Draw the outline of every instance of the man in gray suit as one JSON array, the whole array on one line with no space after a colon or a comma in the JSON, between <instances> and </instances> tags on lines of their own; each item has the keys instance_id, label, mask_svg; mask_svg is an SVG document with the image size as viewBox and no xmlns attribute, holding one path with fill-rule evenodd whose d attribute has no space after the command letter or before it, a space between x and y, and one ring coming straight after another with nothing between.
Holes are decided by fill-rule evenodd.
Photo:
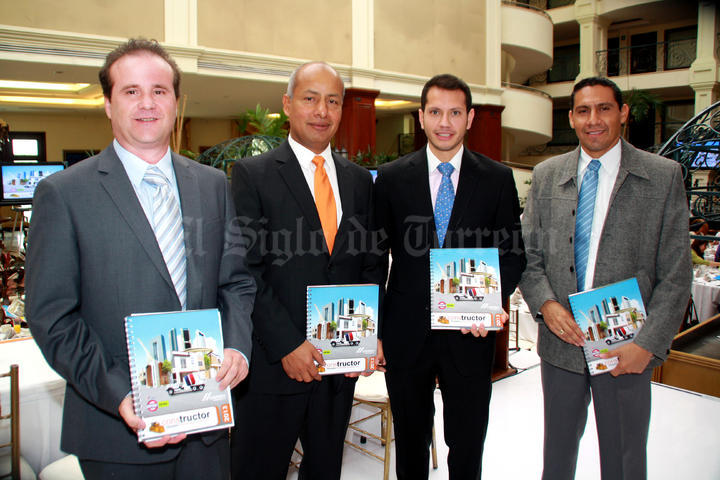
<instances>
[{"instance_id":1,"label":"man in gray suit","mask_svg":"<svg viewBox=\"0 0 720 480\"><path fill-rule=\"evenodd\" d=\"M574 479L579 442L585 427L591 390L594 405L600 449L602 479L640 479L646 477L646 448L650 414L650 381L652 369L665 359L673 337L677 332L689 299L692 274L688 238L688 213L681 169L676 162L636 149L620 138L621 126L628 119L628 109L617 86L607 79L594 77L579 81L573 89L569 119L580 141L580 147L569 153L549 159L534 168L531 190L522 221L528 264L519 286L532 312L538 312L539 328L538 352L541 358L545 426L543 479ZM604 357L617 357L619 365L609 374L589 376L582 350L584 336L569 310L568 294L631 278L637 278L647 313L647 321L634 340L613 350ZM583 194L586 179L595 176L594 200Z\"/></svg>"},{"instance_id":2,"label":"man in gray suit","mask_svg":"<svg viewBox=\"0 0 720 480\"><path fill-rule=\"evenodd\" d=\"M115 140L103 152L39 183L34 198L34 209L27 252L27 318L33 334L50 365L67 381L61 448L77 456L86 479L126 478L225 479L229 476L229 447L227 430L202 434L167 436L153 442L139 443L135 432L145 424L133 411L127 350L123 318L132 313L221 308L225 354L217 378L221 388L233 388L247 376L251 344L250 316L256 286L246 268L243 246L225 235L235 215L226 175L169 151L169 138L175 121L180 75L177 65L157 42L134 38L110 53L99 75L105 97L105 111L111 122ZM161 190L174 215L157 211L157 193ZM172 236L159 233L159 221L175 218ZM172 238L172 249L165 248L164 238Z\"/></svg>"}]
</instances>

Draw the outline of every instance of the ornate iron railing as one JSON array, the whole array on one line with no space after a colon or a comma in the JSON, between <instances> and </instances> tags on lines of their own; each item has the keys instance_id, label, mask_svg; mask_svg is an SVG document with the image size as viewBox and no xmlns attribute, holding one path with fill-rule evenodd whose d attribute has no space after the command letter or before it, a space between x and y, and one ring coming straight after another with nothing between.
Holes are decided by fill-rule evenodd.
<instances>
[{"instance_id":1,"label":"ornate iron railing","mask_svg":"<svg viewBox=\"0 0 720 480\"><path fill-rule=\"evenodd\" d=\"M708 222L713 229L717 229L720 224L720 102L717 102L690 120L667 141L661 148L658 153L666 157L674 159L681 164L690 208L691 219L700 219ZM713 237L701 237L693 236L693 238L717 240Z\"/></svg>"},{"instance_id":2,"label":"ornate iron railing","mask_svg":"<svg viewBox=\"0 0 720 480\"><path fill-rule=\"evenodd\" d=\"M695 59L697 42L694 38L681 41L661 42L637 46L600 50L596 52L596 67L600 75L609 77L640 73L658 72L673 69L688 68Z\"/></svg>"}]
</instances>

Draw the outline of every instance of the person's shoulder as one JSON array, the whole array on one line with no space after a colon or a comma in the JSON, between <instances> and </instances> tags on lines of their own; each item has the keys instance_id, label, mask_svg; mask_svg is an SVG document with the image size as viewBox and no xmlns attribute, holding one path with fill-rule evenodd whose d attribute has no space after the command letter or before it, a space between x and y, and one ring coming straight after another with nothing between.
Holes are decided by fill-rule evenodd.
<instances>
[{"instance_id":1,"label":"person's shoulder","mask_svg":"<svg viewBox=\"0 0 720 480\"><path fill-rule=\"evenodd\" d=\"M679 163L674 160L649 152L639 149L624 141L623 146L623 155L629 155L636 161L640 161L645 168L665 172L665 171L670 172L680 168Z\"/></svg>"},{"instance_id":2,"label":"person's shoulder","mask_svg":"<svg viewBox=\"0 0 720 480\"><path fill-rule=\"evenodd\" d=\"M481 153L466 149L465 150L463 156L463 161L467 161L473 163L484 170L493 173L503 173L507 174L512 172L512 168Z\"/></svg>"},{"instance_id":3,"label":"person's shoulder","mask_svg":"<svg viewBox=\"0 0 720 480\"><path fill-rule=\"evenodd\" d=\"M390 174L391 175L401 171L411 165L414 165L421 161L426 160L425 147L422 148L422 149L412 152L387 163L383 164L378 167L378 172L386 175Z\"/></svg>"},{"instance_id":4,"label":"person's shoulder","mask_svg":"<svg viewBox=\"0 0 720 480\"><path fill-rule=\"evenodd\" d=\"M534 174L548 174L560 171L564 172L567 167L569 161L579 159L579 147L576 148L568 152L548 158L538 163L533 169Z\"/></svg>"},{"instance_id":5,"label":"person's shoulder","mask_svg":"<svg viewBox=\"0 0 720 480\"><path fill-rule=\"evenodd\" d=\"M232 169L233 172L240 169L257 174L260 174L270 168L274 168L277 160L287 161L293 154L286 139L283 143L273 149L258 155L237 159L234 163Z\"/></svg>"}]
</instances>

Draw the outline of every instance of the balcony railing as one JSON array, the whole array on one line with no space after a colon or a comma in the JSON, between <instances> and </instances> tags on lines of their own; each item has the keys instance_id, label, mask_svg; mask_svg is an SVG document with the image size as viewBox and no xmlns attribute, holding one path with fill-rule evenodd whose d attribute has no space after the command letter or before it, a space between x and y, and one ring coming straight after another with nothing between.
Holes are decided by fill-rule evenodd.
<instances>
[{"instance_id":1,"label":"balcony railing","mask_svg":"<svg viewBox=\"0 0 720 480\"><path fill-rule=\"evenodd\" d=\"M526 8L534 11L545 16L546 18L551 19L550 15L545 12L546 0L524 0L526 1L518 0L502 0L502 4L508 5Z\"/></svg>"},{"instance_id":2,"label":"balcony railing","mask_svg":"<svg viewBox=\"0 0 720 480\"><path fill-rule=\"evenodd\" d=\"M609 77L643 73L658 72L677 69L689 68L696 57L697 40L692 39L678 41L662 42L637 46L596 51L596 67L600 75Z\"/></svg>"}]
</instances>

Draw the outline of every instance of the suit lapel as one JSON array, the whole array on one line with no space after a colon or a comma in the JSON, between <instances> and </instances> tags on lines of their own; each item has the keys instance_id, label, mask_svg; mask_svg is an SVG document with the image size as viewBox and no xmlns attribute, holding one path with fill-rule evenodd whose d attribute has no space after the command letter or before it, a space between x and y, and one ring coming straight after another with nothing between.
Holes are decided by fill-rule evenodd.
<instances>
[{"instance_id":1,"label":"suit lapel","mask_svg":"<svg viewBox=\"0 0 720 480\"><path fill-rule=\"evenodd\" d=\"M201 269L199 264L200 258L195 253L200 251L201 246L198 242L200 235L199 229L203 217L200 199L200 190L197 177L192 174L186 159L173 153L172 158L180 198L183 221L184 237L186 253L186 272L187 276L186 289L187 297L186 302L188 310L201 304L202 294Z\"/></svg>"},{"instance_id":2,"label":"suit lapel","mask_svg":"<svg viewBox=\"0 0 720 480\"><path fill-rule=\"evenodd\" d=\"M333 253L344 250L343 245L349 227L348 223L348 219L354 215L355 211L354 198L354 187L348 161L333 153L333 158L335 167L342 209L342 216L336 236L333 249Z\"/></svg>"},{"instance_id":3,"label":"suit lapel","mask_svg":"<svg viewBox=\"0 0 720 480\"><path fill-rule=\"evenodd\" d=\"M458 186L448 226L448 231L456 230L462 219L463 214L470 206L470 201L482 177L479 163L470 155L469 151L465 148L462 156Z\"/></svg>"},{"instance_id":4,"label":"suit lapel","mask_svg":"<svg viewBox=\"0 0 720 480\"><path fill-rule=\"evenodd\" d=\"M321 225L315 204L311 193L298 161L291 149L287 141L279 147L279 151L275 158L278 165L278 172L296 201L305 219L309 224L311 231L321 229Z\"/></svg>"},{"instance_id":5,"label":"suit lapel","mask_svg":"<svg viewBox=\"0 0 720 480\"><path fill-rule=\"evenodd\" d=\"M100 182L111 198L123 218L128 224L153 264L168 284L175 290L153 231L142 208L132 185L120 160L117 156L111 144L102 154L98 167L98 171L101 177Z\"/></svg>"}]
</instances>

